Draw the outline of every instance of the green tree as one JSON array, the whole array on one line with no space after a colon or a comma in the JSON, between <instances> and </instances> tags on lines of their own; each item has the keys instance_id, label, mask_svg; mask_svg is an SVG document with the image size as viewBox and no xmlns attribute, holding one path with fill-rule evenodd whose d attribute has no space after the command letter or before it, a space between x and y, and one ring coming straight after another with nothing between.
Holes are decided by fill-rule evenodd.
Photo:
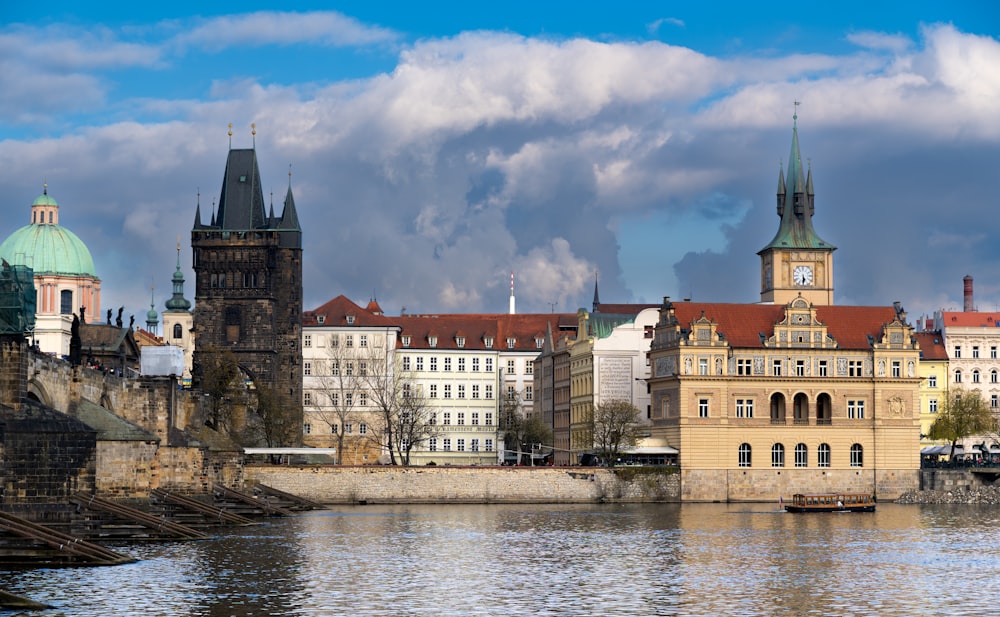
<instances>
[{"instance_id":1,"label":"green tree","mask_svg":"<svg viewBox=\"0 0 1000 617\"><path fill-rule=\"evenodd\" d=\"M499 426L501 431L505 449L509 451L514 450L518 453L517 464L534 464L530 454L539 446L550 446L554 443L552 429L545 424L540 414L524 415L522 399L520 393L514 393L506 396L504 403L500 411Z\"/></svg>"},{"instance_id":2,"label":"green tree","mask_svg":"<svg viewBox=\"0 0 1000 617\"><path fill-rule=\"evenodd\" d=\"M594 445L601 457L612 467L619 458L623 448L635 445L642 431L640 423L640 411L631 402L623 400L613 400L600 403L594 408L592 417L594 441Z\"/></svg>"},{"instance_id":3,"label":"green tree","mask_svg":"<svg viewBox=\"0 0 1000 617\"><path fill-rule=\"evenodd\" d=\"M267 447L288 447L296 445L298 435L299 419L292 409L282 407L278 398L270 388L257 386L255 390L246 390L246 426L241 435L243 444L262 444Z\"/></svg>"},{"instance_id":4,"label":"green tree","mask_svg":"<svg viewBox=\"0 0 1000 617\"><path fill-rule=\"evenodd\" d=\"M957 441L966 437L997 432L997 421L979 391L972 391L959 388L950 391L937 418L928 430L930 439L949 441L953 452Z\"/></svg>"}]
</instances>

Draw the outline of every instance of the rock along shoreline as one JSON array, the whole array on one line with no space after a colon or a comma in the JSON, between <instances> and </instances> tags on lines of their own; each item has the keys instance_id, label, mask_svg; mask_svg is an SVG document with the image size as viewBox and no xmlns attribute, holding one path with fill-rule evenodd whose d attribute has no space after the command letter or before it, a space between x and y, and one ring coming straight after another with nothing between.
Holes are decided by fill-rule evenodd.
<instances>
[{"instance_id":1,"label":"rock along shoreline","mask_svg":"<svg viewBox=\"0 0 1000 617\"><path fill-rule=\"evenodd\" d=\"M975 487L966 489L910 491L901 494L895 503L904 504L965 504L988 505L1000 505L1000 487L989 486L987 487Z\"/></svg>"}]
</instances>

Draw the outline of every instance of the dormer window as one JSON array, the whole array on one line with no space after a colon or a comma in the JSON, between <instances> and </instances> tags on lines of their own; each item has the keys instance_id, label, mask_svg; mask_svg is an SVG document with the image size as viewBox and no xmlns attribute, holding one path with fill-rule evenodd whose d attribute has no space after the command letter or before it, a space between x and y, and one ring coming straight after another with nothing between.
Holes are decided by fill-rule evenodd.
<instances>
[{"instance_id":1,"label":"dormer window","mask_svg":"<svg viewBox=\"0 0 1000 617\"><path fill-rule=\"evenodd\" d=\"M506 340L508 350L509 349L514 349L516 344L516 339L512 337L508 337Z\"/></svg>"},{"instance_id":2,"label":"dormer window","mask_svg":"<svg viewBox=\"0 0 1000 617\"><path fill-rule=\"evenodd\" d=\"M322 325L325 324L325 315L318 315L317 318L318 324Z\"/></svg>"},{"instance_id":3,"label":"dormer window","mask_svg":"<svg viewBox=\"0 0 1000 617\"><path fill-rule=\"evenodd\" d=\"M493 338L488 336L484 338L484 345L487 349L492 348L493 344Z\"/></svg>"},{"instance_id":4,"label":"dormer window","mask_svg":"<svg viewBox=\"0 0 1000 617\"><path fill-rule=\"evenodd\" d=\"M346 321L348 325L353 325L355 322L355 316L353 315L347 315L346 317Z\"/></svg>"},{"instance_id":5,"label":"dormer window","mask_svg":"<svg viewBox=\"0 0 1000 617\"><path fill-rule=\"evenodd\" d=\"M411 343L411 336L409 335L403 335L401 338L403 347L407 347L406 348L410 347Z\"/></svg>"},{"instance_id":6,"label":"dormer window","mask_svg":"<svg viewBox=\"0 0 1000 617\"><path fill-rule=\"evenodd\" d=\"M429 346L433 348L437 346L437 336L429 336L428 338L428 342Z\"/></svg>"},{"instance_id":7,"label":"dormer window","mask_svg":"<svg viewBox=\"0 0 1000 617\"><path fill-rule=\"evenodd\" d=\"M456 346L459 348L464 348L465 346L465 337L463 336L460 336L456 337Z\"/></svg>"},{"instance_id":8,"label":"dormer window","mask_svg":"<svg viewBox=\"0 0 1000 617\"><path fill-rule=\"evenodd\" d=\"M540 337L536 337L535 339L536 349L542 349L544 341L544 339Z\"/></svg>"}]
</instances>

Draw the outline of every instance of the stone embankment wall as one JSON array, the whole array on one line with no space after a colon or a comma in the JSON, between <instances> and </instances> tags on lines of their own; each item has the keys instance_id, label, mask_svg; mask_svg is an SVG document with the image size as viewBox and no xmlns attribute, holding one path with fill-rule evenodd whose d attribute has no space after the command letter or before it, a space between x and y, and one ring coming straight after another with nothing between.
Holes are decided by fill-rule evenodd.
<instances>
[{"instance_id":1,"label":"stone embankment wall","mask_svg":"<svg viewBox=\"0 0 1000 617\"><path fill-rule=\"evenodd\" d=\"M259 483L321 503L590 503L606 501L627 502L679 502L679 475L661 470L637 472L626 468L618 474L617 470L559 467L521 468L515 467L407 467L375 466L361 467L248 465L243 469L246 484Z\"/></svg>"}]
</instances>

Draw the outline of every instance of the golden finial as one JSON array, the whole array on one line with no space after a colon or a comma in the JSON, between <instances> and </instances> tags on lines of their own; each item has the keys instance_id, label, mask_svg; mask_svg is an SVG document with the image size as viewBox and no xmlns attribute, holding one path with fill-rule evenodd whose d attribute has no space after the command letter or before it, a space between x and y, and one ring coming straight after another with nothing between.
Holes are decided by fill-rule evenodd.
<instances>
[{"instance_id":1,"label":"golden finial","mask_svg":"<svg viewBox=\"0 0 1000 617\"><path fill-rule=\"evenodd\" d=\"M232 131L233 124L229 122L228 127L228 133L227 133L229 137L229 146L231 150L232 142L232 136L233 132Z\"/></svg>"},{"instance_id":2,"label":"golden finial","mask_svg":"<svg viewBox=\"0 0 1000 617\"><path fill-rule=\"evenodd\" d=\"M252 139L253 147L255 147L255 138L256 132L255 127L255 123L251 123L251 127L252 131L251 130L252 135Z\"/></svg>"}]
</instances>

